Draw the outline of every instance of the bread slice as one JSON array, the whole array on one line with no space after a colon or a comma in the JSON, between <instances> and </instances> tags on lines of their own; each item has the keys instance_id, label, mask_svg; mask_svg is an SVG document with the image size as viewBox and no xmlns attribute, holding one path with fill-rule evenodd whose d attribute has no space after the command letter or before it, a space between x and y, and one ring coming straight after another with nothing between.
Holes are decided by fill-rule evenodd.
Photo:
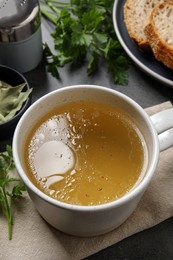
<instances>
[{"instance_id":1,"label":"bread slice","mask_svg":"<svg viewBox=\"0 0 173 260\"><path fill-rule=\"evenodd\" d=\"M153 10L154 6L162 2L166 2L163 0L127 0L124 6L124 21L128 32L131 39L135 41L139 46L140 47L145 50L148 46L148 40L144 31L145 28L148 23L149 18L152 10Z\"/></svg>"},{"instance_id":2,"label":"bread slice","mask_svg":"<svg viewBox=\"0 0 173 260\"><path fill-rule=\"evenodd\" d=\"M145 33L151 48L156 59L160 61L168 67L172 69L173 69L173 3L171 2L165 2L155 6L150 16L149 23L146 27L145 29Z\"/></svg>"}]
</instances>

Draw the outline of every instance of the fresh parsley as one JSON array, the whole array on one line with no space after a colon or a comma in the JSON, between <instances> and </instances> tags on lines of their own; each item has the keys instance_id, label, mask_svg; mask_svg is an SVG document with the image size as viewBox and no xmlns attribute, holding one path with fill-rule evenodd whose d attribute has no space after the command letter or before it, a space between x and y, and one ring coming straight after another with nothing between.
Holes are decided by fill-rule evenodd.
<instances>
[{"instance_id":1,"label":"fresh parsley","mask_svg":"<svg viewBox=\"0 0 173 260\"><path fill-rule=\"evenodd\" d=\"M102 64L103 60L105 61L108 71L111 75L115 83L122 85L126 85L128 82L128 67L129 61L115 34L112 21L112 16L113 0L72 0L69 2L54 0L41 0L41 14L51 21L55 26L54 32L52 34L54 41L54 50L51 50L47 43L45 43L44 50L44 56L48 66L48 71L52 73L53 76L60 78L58 67L62 67L69 62L72 65L80 65L86 62L87 64L87 71L88 75L93 74Z\"/></svg>"},{"instance_id":2,"label":"fresh parsley","mask_svg":"<svg viewBox=\"0 0 173 260\"><path fill-rule=\"evenodd\" d=\"M10 171L14 169L15 168L12 153L12 149L10 145L7 145L6 149L6 153L0 153L0 205L2 209L2 213L3 213L7 220L8 226L8 239L11 240L12 238L12 227L13 221L12 204L15 200L21 196L23 191L25 191L25 187L22 183L21 185L21 180L17 178L10 177Z\"/></svg>"}]
</instances>

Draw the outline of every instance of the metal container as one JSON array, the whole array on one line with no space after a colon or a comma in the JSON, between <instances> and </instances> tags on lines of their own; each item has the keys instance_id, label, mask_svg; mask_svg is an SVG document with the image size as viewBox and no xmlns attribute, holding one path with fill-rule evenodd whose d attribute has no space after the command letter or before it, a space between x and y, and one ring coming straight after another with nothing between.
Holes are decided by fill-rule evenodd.
<instances>
[{"instance_id":1,"label":"metal container","mask_svg":"<svg viewBox=\"0 0 173 260\"><path fill-rule=\"evenodd\" d=\"M9 66L23 73L29 71L33 69L38 65L41 60L42 56L42 47L41 24L41 16L40 12L39 1L35 0L0 0L0 64Z\"/></svg>"}]
</instances>

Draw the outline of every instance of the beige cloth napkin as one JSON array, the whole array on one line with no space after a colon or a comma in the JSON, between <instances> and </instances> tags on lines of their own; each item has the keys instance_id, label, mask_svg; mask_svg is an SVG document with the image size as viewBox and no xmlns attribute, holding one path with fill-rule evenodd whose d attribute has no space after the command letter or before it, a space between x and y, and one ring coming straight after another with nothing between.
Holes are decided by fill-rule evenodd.
<instances>
[{"instance_id":1,"label":"beige cloth napkin","mask_svg":"<svg viewBox=\"0 0 173 260\"><path fill-rule=\"evenodd\" d=\"M131 235L155 225L172 216L173 216L173 152L173 147L160 153L160 158L157 171L151 183L134 213L129 218L125 223L115 230L107 234L96 237L88 238L81 238L67 235L58 231L51 227L39 216L27 194L23 198L14 213L13 237L11 241L8 241L7 236L7 227L5 219L3 219L0 213L0 259L7 260L59 260L69 260L74 259L76 260L84 258L101 250ZM172 106L170 102L167 102L162 104L146 109L150 115L161 110L163 110Z\"/></svg>"}]
</instances>

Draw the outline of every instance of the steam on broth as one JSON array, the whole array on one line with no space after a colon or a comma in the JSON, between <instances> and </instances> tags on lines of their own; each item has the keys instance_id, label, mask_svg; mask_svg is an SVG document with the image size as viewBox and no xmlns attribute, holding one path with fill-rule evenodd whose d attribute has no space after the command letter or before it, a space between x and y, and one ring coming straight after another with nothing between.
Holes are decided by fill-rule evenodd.
<instances>
[{"instance_id":1,"label":"steam on broth","mask_svg":"<svg viewBox=\"0 0 173 260\"><path fill-rule=\"evenodd\" d=\"M141 133L133 120L125 113L107 104L98 103L87 101L78 101L59 106L39 120L30 132L25 145L24 152L25 167L29 177L34 184L41 190L48 195L60 201L72 204L83 205L97 205L109 202L121 197L132 189L142 176L145 166L147 154L145 141Z\"/></svg>"}]
</instances>

